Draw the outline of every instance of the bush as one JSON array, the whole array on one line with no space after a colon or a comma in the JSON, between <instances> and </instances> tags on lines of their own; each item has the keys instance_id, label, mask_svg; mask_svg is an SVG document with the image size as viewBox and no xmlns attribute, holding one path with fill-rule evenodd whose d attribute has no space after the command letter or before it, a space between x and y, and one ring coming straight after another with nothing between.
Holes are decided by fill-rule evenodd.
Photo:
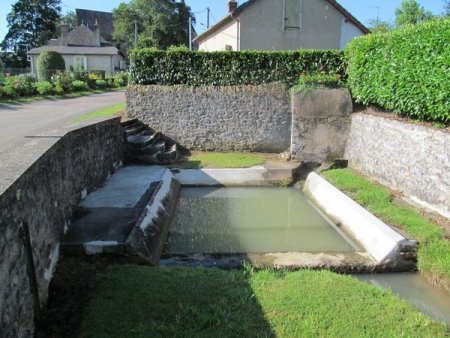
<instances>
[{"instance_id":1,"label":"bush","mask_svg":"<svg viewBox=\"0 0 450 338\"><path fill-rule=\"evenodd\" d=\"M50 82L46 81L40 81L35 83L35 87L38 94L43 95L47 95L51 94L53 90L53 86Z\"/></svg>"},{"instance_id":2,"label":"bush","mask_svg":"<svg viewBox=\"0 0 450 338\"><path fill-rule=\"evenodd\" d=\"M37 64L36 65L37 69L37 73L39 81L50 81L52 77L56 72L65 70L65 63L63 58L61 54L55 51L44 51L40 53L40 54L37 60Z\"/></svg>"},{"instance_id":3,"label":"bush","mask_svg":"<svg viewBox=\"0 0 450 338\"><path fill-rule=\"evenodd\" d=\"M73 79L70 73L70 72L63 71L63 72L60 71L51 77L51 80L54 86L61 88L58 91L62 90L62 93L66 93L71 91L72 89L72 85Z\"/></svg>"},{"instance_id":4,"label":"bush","mask_svg":"<svg viewBox=\"0 0 450 338\"><path fill-rule=\"evenodd\" d=\"M297 92L303 91L303 92L316 89L326 89L341 88L346 87L346 83L343 82L340 75L331 75L324 73L326 72L322 72L317 74L311 74L301 73L297 86L294 87Z\"/></svg>"},{"instance_id":5,"label":"bush","mask_svg":"<svg viewBox=\"0 0 450 338\"><path fill-rule=\"evenodd\" d=\"M95 79L105 79L106 74L105 70L91 70L89 73L89 77L90 79L92 75L92 80L95 76Z\"/></svg>"},{"instance_id":6,"label":"bush","mask_svg":"<svg viewBox=\"0 0 450 338\"><path fill-rule=\"evenodd\" d=\"M16 98L22 96L30 96L35 94L35 88L34 84L36 81L35 77L32 74L30 75L8 76L4 78L4 87L3 89L6 97L12 98Z\"/></svg>"},{"instance_id":7,"label":"bush","mask_svg":"<svg viewBox=\"0 0 450 338\"><path fill-rule=\"evenodd\" d=\"M97 87L100 88L106 88L107 86L107 82L104 80L100 79L95 81Z\"/></svg>"},{"instance_id":8,"label":"bush","mask_svg":"<svg viewBox=\"0 0 450 338\"><path fill-rule=\"evenodd\" d=\"M448 45L450 38L450 19L440 19L419 24L383 34L373 34L353 39L347 47L349 84L356 102L377 104L398 114L403 114L421 120L430 120L446 122L450 121L450 79L449 75L450 55Z\"/></svg>"},{"instance_id":9,"label":"bush","mask_svg":"<svg viewBox=\"0 0 450 338\"><path fill-rule=\"evenodd\" d=\"M126 86L128 83L128 73L124 72L119 72L114 75L114 81L118 87Z\"/></svg>"},{"instance_id":10,"label":"bush","mask_svg":"<svg viewBox=\"0 0 450 338\"><path fill-rule=\"evenodd\" d=\"M324 51L314 50L280 51L206 52L172 51L168 52L151 49L139 49L133 51L130 56L131 63L129 71L131 84L186 85L196 86L209 85L223 86L230 85L255 85L274 82L282 82L291 87L297 84L300 73L319 73L323 71L331 75L339 75L345 79L346 64L343 51Z\"/></svg>"},{"instance_id":11,"label":"bush","mask_svg":"<svg viewBox=\"0 0 450 338\"><path fill-rule=\"evenodd\" d=\"M72 82L72 89L75 91L85 91L89 90L88 84L86 82L78 80Z\"/></svg>"}]
</instances>

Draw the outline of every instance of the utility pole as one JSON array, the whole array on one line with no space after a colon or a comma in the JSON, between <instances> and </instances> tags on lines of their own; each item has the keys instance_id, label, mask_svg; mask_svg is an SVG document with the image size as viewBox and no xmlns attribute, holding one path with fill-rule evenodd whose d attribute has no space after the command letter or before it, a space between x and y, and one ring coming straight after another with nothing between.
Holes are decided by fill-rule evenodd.
<instances>
[{"instance_id":1,"label":"utility pole","mask_svg":"<svg viewBox=\"0 0 450 338\"><path fill-rule=\"evenodd\" d=\"M207 29L209 29L210 15L210 9L211 8L207 7Z\"/></svg>"},{"instance_id":2,"label":"utility pole","mask_svg":"<svg viewBox=\"0 0 450 338\"><path fill-rule=\"evenodd\" d=\"M135 49L139 48L138 47L138 29L137 20L135 20Z\"/></svg>"},{"instance_id":3,"label":"utility pole","mask_svg":"<svg viewBox=\"0 0 450 338\"><path fill-rule=\"evenodd\" d=\"M377 16L376 23L378 27L379 24L379 19L380 21L379 17L379 13L380 7L378 6L370 6L368 7L377 9Z\"/></svg>"},{"instance_id":4,"label":"utility pole","mask_svg":"<svg viewBox=\"0 0 450 338\"><path fill-rule=\"evenodd\" d=\"M192 19L190 15L189 18L189 50L192 51Z\"/></svg>"}]
</instances>

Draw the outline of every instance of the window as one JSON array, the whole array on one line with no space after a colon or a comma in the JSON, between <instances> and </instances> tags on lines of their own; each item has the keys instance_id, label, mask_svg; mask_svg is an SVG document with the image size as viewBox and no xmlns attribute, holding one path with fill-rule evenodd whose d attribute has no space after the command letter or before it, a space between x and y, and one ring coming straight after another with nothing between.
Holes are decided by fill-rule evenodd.
<instances>
[{"instance_id":1,"label":"window","mask_svg":"<svg viewBox=\"0 0 450 338\"><path fill-rule=\"evenodd\" d=\"M73 67L75 70L79 70L79 67L82 67L82 70L88 70L87 63L87 57L83 56L77 56L73 57Z\"/></svg>"},{"instance_id":2,"label":"window","mask_svg":"<svg viewBox=\"0 0 450 338\"><path fill-rule=\"evenodd\" d=\"M283 0L283 30L300 30L302 22L302 10L303 0Z\"/></svg>"}]
</instances>

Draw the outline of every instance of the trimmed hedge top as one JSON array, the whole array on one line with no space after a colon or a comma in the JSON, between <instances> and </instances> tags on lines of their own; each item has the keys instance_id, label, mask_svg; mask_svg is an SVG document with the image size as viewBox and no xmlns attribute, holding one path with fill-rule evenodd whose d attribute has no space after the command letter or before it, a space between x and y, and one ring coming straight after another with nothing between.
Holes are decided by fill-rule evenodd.
<instances>
[{"instance_id":1,"label":"trimmed hedge top","mask_svg":"<svg viewBox=\"0 0 450 338\"><path fill-rule=\"evenodd\" d=\"M310 50L261 52L263 51L219 52L162 51L151 49L139 49L132 52L130 58L130 83L146 85L152 84L163 85L184 85L195 86L212 85L217 86L240 85L255 85L274 82L281 82L291 87L297 84L301 73L315 73L324 72L345 77L346 64L344 60L344 53L340 51L328 51Z\"/></svg>"},{"instance_id":2,"label":"trimmed hedge top","mask_svg":"<svg viewBox=\"0 0 450 338\"><path fill-rule=\"evenodd\" d=\"M450 122L450 19L441 19L408 27L383 34L374 34L356 38L347 46L348 62L348 80L353 96L357 102L377 104L398 114L404 114L415 119Z\"/></svg>"}]
</instances>

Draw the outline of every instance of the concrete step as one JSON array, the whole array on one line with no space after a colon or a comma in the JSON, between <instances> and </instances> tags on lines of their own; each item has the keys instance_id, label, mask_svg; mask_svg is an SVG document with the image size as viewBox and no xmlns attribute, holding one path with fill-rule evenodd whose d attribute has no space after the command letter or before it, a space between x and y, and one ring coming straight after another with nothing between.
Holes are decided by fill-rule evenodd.
<instances>
[{"instance_id":1,"label":"concrete step","mask_svg":"<svg viewBox=\"0 0 450 338\"><path fill-rule=\"evenodd\" d=\"M160 132L155 132L152 134L146 134L148 133L134 135L127 137L127 144L136 149L143 149L155 143L159 138L161 134Z\"/></svg>"},{"instance_id":2,"label":"concrete step","mask_svg":"<svg viewBox=\"0 0 450 338\"><path fill-rule=\"evenodd\" d=\"M147 130L147 127L143 125L135 124L128 127L124 128L123 129L124 136L127 138L134 135L142 133Z\"/></svg>"},{"instance_id":3,"label":"concrete step","mask_svg":"<svg viewBox=\"0 0 450 338\"><path fill-rule=\"evenodd\" d=\"M138 124L142 124L141 123L138 119L134 118L136 119L125 120L127 121L121 121L122 128L124 128L128 127L132 125Z\"/></svg>"}]
</instances>

